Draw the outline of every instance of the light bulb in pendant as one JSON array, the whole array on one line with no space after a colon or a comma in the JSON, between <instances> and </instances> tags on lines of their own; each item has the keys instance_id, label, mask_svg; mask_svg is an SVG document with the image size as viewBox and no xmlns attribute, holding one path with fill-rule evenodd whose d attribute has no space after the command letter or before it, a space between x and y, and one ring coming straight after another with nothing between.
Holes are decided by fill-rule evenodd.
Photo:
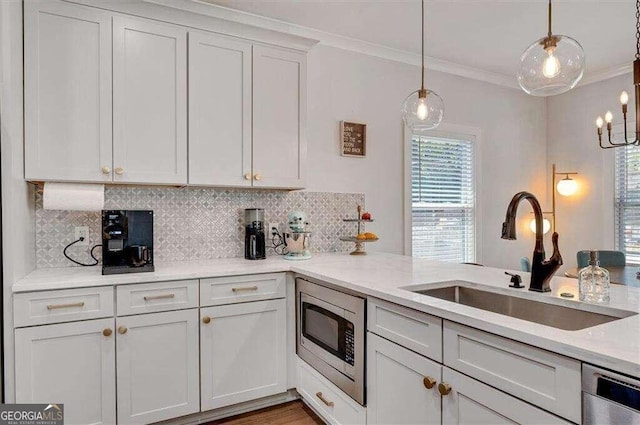
<instances>
[{"instance_id":1,"label":"light bulb in pendant","mask_svg":"<svg viewBox=\"0 0 640 425\"><path fill-rule=\"evenodd\" d=\"M543 63L543 71L542 69L543 75L547 78L553 78L559 74L560 70L560 64L558 59L553 53L553 51L550 47L547 51L548 55L545 59Z\"/></svg>"},{"instance_id":2,"label":"light bulb in pendant","mask_svg":"<svg viewBox=\"0 0 640 425\"><path fill-rule=\"evenodd\" d=\"M428 108L426 102L426 97L424 98L419 98L418 103L416 114L419 120L424 121L428 116Z\"/></svg>"}]
</instances>

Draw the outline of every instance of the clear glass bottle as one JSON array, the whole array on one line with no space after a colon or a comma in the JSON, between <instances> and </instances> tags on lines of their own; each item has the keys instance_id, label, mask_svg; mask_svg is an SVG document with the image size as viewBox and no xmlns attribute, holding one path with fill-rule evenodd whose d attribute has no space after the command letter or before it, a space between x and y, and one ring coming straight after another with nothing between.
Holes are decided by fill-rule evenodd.
<instances>
[{"instance_id":1,"label":"clear glass bottle","mask_svg":"<svg viewBox=\"0 0 640 425\"><path fill-rule=\"evenodd\" d=\"M579 271L578 275L579 279L579 297L581 301L593 303L607 303L610 299L610 281L609 272L605 269L599 266L598 251L590 251L590 257L588 265Z\"/></svg>"}]
</instances>

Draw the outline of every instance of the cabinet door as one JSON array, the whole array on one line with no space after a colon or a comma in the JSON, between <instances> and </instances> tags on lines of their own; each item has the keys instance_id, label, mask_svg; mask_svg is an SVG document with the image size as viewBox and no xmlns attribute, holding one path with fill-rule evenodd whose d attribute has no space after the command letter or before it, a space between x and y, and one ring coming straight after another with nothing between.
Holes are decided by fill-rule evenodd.
<instances>
[{"instance_id":1,"label":"cabinet door","mask_svg":"<svg viewBox=\"0 0 640 425\"><path fill-rule=\"evenodd\" d=\"M112 154L111 93L111 23L109 13L100 10L56 1L29 1L24 3L25 148L25 178L31 180L52 180L98 182L111 181Z\"/></svg>"},{"instance_id":2,"label":"cabinet door","mask_svg":"<svg viewBox=\"0 0 640 425\"><path fill-rule=\"evenodd\" d=\"M286 391L286 304L284 299L227 305L201 309L201 407L203 411L247 401L279 393Z\"/></svg>"},{"instance_id":3,"label":"cabinet door","mask_svg":"<svg viewBox=\"0 0 640 425\"><path fill-rule=\"evenodd\" d=\"M240 40L209 34L189 32L189 183L200 185L227 186L251 186L251 44Z\"/></svg>"},{"instance_id":4,"label":"cabinet door","mask_svg":"<svg viewBox=\"0 0 640 425\"><path fill-rule=\"evenodd\" d=\"M111 318L70 323L15 329L15 339L16 403L64 403L65 424L100 424L111 425L116 422L115 345L114 320Z\"/></svg>"},{"instance_id":5,"label":"cabinet door","mask_svg":"<svg viewBox=\"0 0 640 425\"><path fill-rule=\"evenodd\" d=\"M118 424L135 424L150 423L199 412L199 396L198 309L148 314L117 318L118 342L117 346Z\"/></svg>"},{"instance_id":6,"label":"cabinet door","mask_svg":"<svg viewBox=\"0 0 640 425\"><path fill-rule=\"evenodd\" d=\"M571 423L509 395L446 367L443 367L443 382L450 385L452 389L450 393L442 397L443 425L474 424L501 425L506 424L563 424L567 425Z\"/></svg>"},{"instance_id":7,"label":"cabinet door","mask_svg":"<svg viewBox=\"0 0 640 425\"><path fill-rule=\"evenodd\" d=\"M367 425L441 424L441 398L436 385L440 381L441 371L440 365L402 347L368 332L367 347ZM427 379L431 379L432 388L427 388Z\"/></svg>"},{"instance_id":8,"label":"cabinet door","mask_svg":"<svg viewBox=\"0 0 640 425\"><path fill-rule=\"evenodd\" d=\"M306 145L304 132L306 117L306 56L300 53L262 46L254 46L253 55L253 160L254 186L281 188L304 188L304 164L306 157Z\"/></svg>"},{"instance_id":9,"label":"cabinet door","mask_svg":"<svg viewBox=\"0 0 640 425\"><path fill-rule=\"evenodd\" d=\"M114 182L169 184L187 184L187 143L186 132L187 88L186 29L180 27L133 18L113 17L113 72Z\"/></svg>"}]
</instances>

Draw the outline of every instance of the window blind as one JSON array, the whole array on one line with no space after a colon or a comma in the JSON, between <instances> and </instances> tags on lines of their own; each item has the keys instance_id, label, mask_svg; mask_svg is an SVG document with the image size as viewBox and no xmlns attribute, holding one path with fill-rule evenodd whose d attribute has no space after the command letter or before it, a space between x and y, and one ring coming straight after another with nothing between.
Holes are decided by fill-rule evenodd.
<instances>
[{"instance_id":1,"label":"window blind","mask_svg":"<svg viewBox=\"0 0 640 425\"><path fill-rule=\"evenodd\" d=\"M615 190L614 211L615 219L616 249L625 252L627 263L640 264L640 148L635 146L615 148Z\"/></svg>"},{"instance_id":2,"label":"window blind","mask_svg":"<svg viewBox=\"0 0 640 425\"><path fill-rule=\"evenodd\" d=\"M411 181L412 211L412 250L413 256L453 262L475 262L475 184L474 143L470 141L418 136L413 136L412 141L412 177Z\"/></svg>"}]
</instances>

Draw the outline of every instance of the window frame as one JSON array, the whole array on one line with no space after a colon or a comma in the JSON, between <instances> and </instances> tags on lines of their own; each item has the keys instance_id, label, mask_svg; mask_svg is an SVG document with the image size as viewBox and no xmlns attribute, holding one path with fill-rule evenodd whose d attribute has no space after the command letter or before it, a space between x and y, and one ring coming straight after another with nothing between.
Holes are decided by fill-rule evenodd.
<instances>
[{"instance_id":1,"label":"window frame","mask_svg":"<svg viewBox=\"0 0 640 425\"><path fill-rule=\"evenodd\" d=\"M626 149L624 146L619 148L609 149L612 153L610 160L611 167L607 177L610 178L610 185L604 185L612 188L612 195L608 204L610 206L610 221L608 218L609 212L605 210L605 221L611 223L607 230L611 232L611 237L605 237L612 241L612 249L620 251L625 254L627 264L639 265L640 262L631 262L624 246L620 246L620 235L618 227L619 219L621 215L617 198L617 177L619 173L617 166L617 155L620 150ZM616 123L612 129L612 140L624 140L624 128L622 123ZM627 128L631 129L635 128L635 121L627 122ZM636 134L632 131L627 135L632 141ZM603 138L608 137L604 133ZM635 148L640 149L640 147Z\"/></svg>"},{"instance_id":2,"label":"window frame","mask_svg":"<svg viewBox=\"0 0 640 425\"><path fill-rule=\"evenodd\" d=\"M475 258L474 262L481 263L483 258L482 248L482 230L480 225L482 221L482 199L480 195L482 188L481 158L482 148L482 133L481 128L455 124L441 123L437 129L428 131L419 136L471 141L474 145L474 179L475 184L474 191L474 200ZM404 255L412 256L412 229L413 225L412 210L412 143L413 133L404 125L404 238Z\"/></svg>"}]
</instances>

